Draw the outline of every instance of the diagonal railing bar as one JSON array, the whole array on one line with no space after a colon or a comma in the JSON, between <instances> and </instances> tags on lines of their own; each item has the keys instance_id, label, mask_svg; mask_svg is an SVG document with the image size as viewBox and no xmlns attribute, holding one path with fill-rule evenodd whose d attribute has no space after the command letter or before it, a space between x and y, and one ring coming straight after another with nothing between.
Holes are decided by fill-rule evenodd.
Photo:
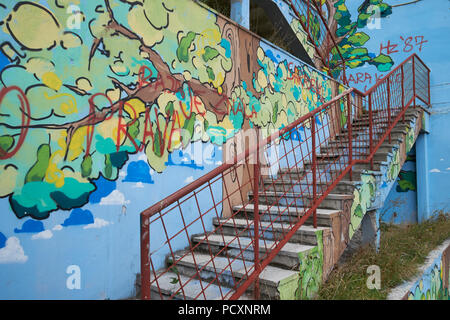
<instances>
[{"instance_id":1,"label":"diagonal railing bar","mask_svg":"<svg viewBox=\"0 0 450 320\"><path fill-rule=\"evenodd\" d=\"M227 159L223 164L145 210L141 214L141 295L143 299L236 299L253 291L254 298L267 297L266 285L260 282L261 273L270 264L277 264L281 250L307 221L317 228L317 210L322 202L346 176L351 180L355 164L370 164L373 168L375 155L385 141L389 141L392 130L400 122L405 121L405 114L411 106L416 107L416 99L430 106L430 70L417 55L413 54L364 93L354 88L348 89L285 127L265 137L260 137L260 130L241 131L223 147ZM227 148L231 142L245 144L245 138L249 138L249 145L242 152L227 156ZM336 130L336 116L341 124Z\"/></svg>"}]
</instances>

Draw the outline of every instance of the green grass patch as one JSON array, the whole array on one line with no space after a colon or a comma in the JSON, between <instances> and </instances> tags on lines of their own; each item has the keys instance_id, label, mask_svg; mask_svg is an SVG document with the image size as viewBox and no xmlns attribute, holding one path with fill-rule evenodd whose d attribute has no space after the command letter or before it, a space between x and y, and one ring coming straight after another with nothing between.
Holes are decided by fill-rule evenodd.
<instances>
[{"instance_id":1,"label":"green grass patch","mask_svg":"<svg viewBox=\"0 0 450 320\"><path fill-rule=\"evenodd\" d=\"M425 261L429 253L450 237L450 214L440 212L436 219L417 224L405 225L381 225L381 235L380 248L378 254L372 246L363 247L347 261L332 272L326 283L322 285L316 298L320 300L385 300L392 289L417 275L418 269ZM381 275L381 289L368 289L366 283L369 276L366 269L371 265L376 265L380 267Z\"/></svg>"}]
</instances>

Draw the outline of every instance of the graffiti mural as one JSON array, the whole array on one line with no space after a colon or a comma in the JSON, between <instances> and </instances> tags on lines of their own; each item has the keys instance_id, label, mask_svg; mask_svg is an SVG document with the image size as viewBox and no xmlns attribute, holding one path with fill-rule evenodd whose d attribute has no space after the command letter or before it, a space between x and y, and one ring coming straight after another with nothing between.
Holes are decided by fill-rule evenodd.
<instances>
[{"instance_id":1,"label":"graffiti mural","mask_svg":"<svg viewBox=\"0 0 450 320\"><path fill-rule=\"evenodd\" d=\"M138 222L136 213L153 203L137 203L139 199L161 199L221 163L221 147L242 129L259 127L265 137L331 99L335 84L325 75L282 52L266 41L255 37L235 24L189 0L90 0L11 1L0 3L0 199L4 216L0 239L1 284L21 266L21 271L30 273L26 265L35 262L40 252L49 252L37 259L49 258L58 265L49 269L62 284L67 280L59 272L67 256L52 256L55 243L67 245L67 255L77 252L83 274L100 276L99 269L87 269L97 264L103 275L114 271L104 266L115 266L118 277L128 286L138 267L138 236L133 238ZM371 38L363 30L372 14L366 0L359 8L357 19L352 19L344 0L322 2L332 14L328 17L350 68L372 65L380 72L388 71L394 63L386 50L374 55L366 46ZM279 292L282 298L311 298L317 291L330 259L324 247L328 236L317 232L317 246L306 255L299 256L300 273ZM362 176L362 184L354 191L349 230L343 237L351 239L366 212L373 204L373 196L382 187L374 176L368 173ZM111 295L104 287L113 286L106 281L88 293L80 293L75 297L89 298L122 297L122 292ZM198 144L210 147L205 158L211 164L199 163L191 152ZM306 42L297 20L290 23L312 58L315 51ZM391 7L382 1L371 1L384 17L391 14ZM398 153L388 171L393 182L400 169ZM105 250L86 252L99 237L106 243ZM339 70L337 56L330 48L322 47L333 55L335 75ZM181 176L186 179L176 186L173 181ZM25 280L15 290L29 287ZM129 254L123 260L115 250ZM31 292L30 297L40 296L40 292ZM102 232L105 226L113 231ZM318 61L315 68L323 70ZM53 280L52 285L62 287Z\"/></svg>"},{"instance_id":2,"label":"graffiti mural","mask_svg":"<svg viewBox=\"0 0 450 320\"><path fill-rule=\"evenodd\" d=\"M310 26L312 40L315 42L323 56L327 57L331 55L330 70L334 77L339 77L342 69L340 66L341 60L338 51L339 50L346 62L346 66L352 69L361 67L366 64L375 66L379 72L384 72L389 71L395 63L388 53L381 51L377 54L368 50L365 46L371 37L365 32L366 27L374 28L379 19L387 17L392 14L392 7L382 0L378 1L358 1L357 13L356 18L352 16L351 12L348 8L345 0L323 0L318 2L322 7L324 15L325 21L331 33L335 35L337 49L331 41L327 41L325 35L321 34L324 29L321 30L320 25L323 22L313 13L308 17L304 14L300 14L300 19L306 24ZM298 20L291 22L291 26L301 42L305 42L306 35L302 32ZM311 54L312 50L306 50L319 70L325 69L324 63L318 55ZM302 6L302 2L293 1L293 6ZM299 13L306 12L306 9L296 8Z\"/></svg>"},{"instance_id":3,"label":"graffiti mural","mask_svg":"<svg viewBox=\"0 0 450 320\"><path fill-rule=\"evenodd\" d=\"M376 179L373 175L369 174L362 174L361 177L362 184L356 188L353 193L354 196L353 201L351 208L350 222L349 231L349 239L351 239L359 226L365 214L367 213L368 209L372 207L373 198L377 189Z\"/></svg>"},{"instance_id":4,"label":"graffiti mural","mask_svg":"<svg viewBox=\"0 0 450 320\"><path fill-rule=\"evenodd\" d=\"M417 196L416 157L415 145L418 127L423 128L423 121L413 120L406 128L406 133L404 137L404 143L405 155L404 159L401 163L397 153L393 155L398 159L388 168L387 183L394 183L386 197L384 204L380 209L380 220L389 223L417 223L418 219Z\"/></svg>"},{"instance_id":5,"label":"graffiti mural","mask_svg":"<svg viewBox=\"0 0 450 320\"><path fill-rule=\"evenodd\" d=\"M315 294L318 292L320 284L322 283L322 277L324 265L324 243L323 230L316 231L317 245L305 253L299 253L299 271L294 279L287 279L290 281L285 281L279 284L278 289L281 300L302 300L314 298Z\"/></svg>"},{"instance_id":6,"label":"graffiti mural","mask_svg":"<svg viewBox=\"0 0 450 320\"><path fill-rule=\"evenodd\" d=\"M8 198L12 210L18 218L29 217L42 220L58 209L69 210L83 206L96 189L95 181L101 178L114 182L131 154L144 152L149 166L156 172L163 172L170 161L170 154L198 141L222 145L243 127L258 126L267 133L285 126L330 98L332 89L328 78L305 65L298 65L275 59L264 50L261 41L244 32L228 21L206 10L192 9L196 4L189 0L146 1L120 1L114 0L78 2L54 0L46 3L13 0L0 7L2 67L0 77L2 87L0 95L0 174L3 182L0 196Z\"/></svg>"},{"instance_id":7,"label":"graffiti mural","mask_svg":"<svg viewBox=\"0 0 450 320\"><path fill-rule=\"evenodd\" d=\"M302 299L300 300L308 299L312 298L317 292L322 281L323 259L323 238L322 231L317 231L316 234L318 244L306 254L299 254L300 262L299 283L298 288L296 292L296 299Z\"/></svg>"},{"instance_id":8,"label":"graffiti mural","mask_svg":"<svg viewBox=\"0 0 450 320\"><path fill-rule=\"evenodd\" d=\"M430 266L426 269L420 278L410 289L405 298L409 300L450 300L450 293L449 289L450 277L450 247L447 247L447 249L440 253Z\"/></svg>"}]
</instances>

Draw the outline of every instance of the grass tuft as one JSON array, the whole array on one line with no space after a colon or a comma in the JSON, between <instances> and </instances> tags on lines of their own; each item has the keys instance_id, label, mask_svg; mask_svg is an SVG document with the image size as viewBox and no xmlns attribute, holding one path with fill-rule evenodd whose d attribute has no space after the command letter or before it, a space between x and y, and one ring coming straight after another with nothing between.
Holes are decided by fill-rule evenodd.
<instances>
[{"instance_id":1,"label":"grass tuft","mask_svg":"<svg viewBox=\"0 0 450 320\"><path fill-rule=\"evenodd\" d=\"M323 300L386 300L390 290L417 275L418 269L425 261L429 253L450 237L450 214L440 212L437 218L419 224L403 225L381 225L381 234L380 249L377 253L374 247L368 246L361 249L356 253L345 263L333 271L327 281L320 289L316 299ZM376 265L380 267L381 275L381 289L368 289L366 283L368 277L367 268L371 265Z\"/></svg>"}]
</instances>

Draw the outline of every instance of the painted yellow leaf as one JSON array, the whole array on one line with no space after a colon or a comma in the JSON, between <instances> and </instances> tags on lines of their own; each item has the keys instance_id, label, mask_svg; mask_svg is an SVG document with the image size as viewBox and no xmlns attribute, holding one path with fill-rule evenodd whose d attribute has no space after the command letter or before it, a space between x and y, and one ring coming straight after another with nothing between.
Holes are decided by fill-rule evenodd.
<instances>
[{"instance_id":1,"label":"painted yellow leaf","mask_svg":"<svg viewBox=\"0 0 450 320\"><path fill-rule=\"evenodd\" d=\"M48 87L54 90L59 91L62 85L62 82L60 78L53 72L47 72L43 74L42 78L42 82Z\"/></svg>"},{"instance_id":2,"label":"painted yellow leaf","mask_svg":"<svg viewBox=\"0 0 450 320\"><path fill-rule=\"evenodd\" d=\"M124 111L126 111L130 117L130 118L134 119L139 118L139 116L143 113L145 113L145 104L140 100L136 98L134 98L127 101L124 106Z\"/></svg>"}]
</instances>

